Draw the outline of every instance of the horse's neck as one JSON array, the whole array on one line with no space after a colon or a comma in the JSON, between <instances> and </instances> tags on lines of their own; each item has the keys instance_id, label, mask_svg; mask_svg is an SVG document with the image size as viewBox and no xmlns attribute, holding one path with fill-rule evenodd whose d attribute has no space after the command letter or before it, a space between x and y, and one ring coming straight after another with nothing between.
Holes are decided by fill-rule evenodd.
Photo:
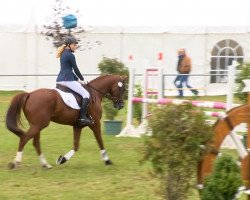
<instances>
[{"instance_id":1,"label":"horse's neck","mask_svg":"<svg viewBox=\"0 0 250 200\"><path fill-rule=\"evenodd\" d=\"M102 78L104 79L99 81L97 80L91 84L93 87L104 94L110 89L112 85L115 81L115 80L108 76L109 77Z\"/></svg>"}]
</instances>

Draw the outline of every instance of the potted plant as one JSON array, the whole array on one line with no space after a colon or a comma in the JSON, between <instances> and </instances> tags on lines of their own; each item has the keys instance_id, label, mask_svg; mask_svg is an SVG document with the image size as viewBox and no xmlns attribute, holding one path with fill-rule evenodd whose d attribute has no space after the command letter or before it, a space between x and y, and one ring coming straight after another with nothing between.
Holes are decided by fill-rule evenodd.
<instances>
[{"instance_id":1,"label":"potted plant","mask_svg":"<svg viewBox=\"0 0 250 200\"><path fill-rule=\"evenodd\" d=\"M118 115L118 111L117 109L113 107L113 102L107 99L104 99L103 104L103 108L105 116L104 125L105 132L106 134L115 135L120 133L122 129L122 120L117 120L116 117ZM98 68L102 75L103 74L111 74L124 75L128 76L129 73L127 67L121 62L117 60L119 59L113 58L103 57L101 61L98 65ZM125 95L125 99L126 97L128 95Z\"/></svg>"},{"instance_id":2,"label":"potted plant","mask_svg":"<svg viewBox=\"0 0 250 200\"><path fill-rule=\"evenodd\" d=\"M118 113L118 110L114 108L112 102L110 100L106 99L105 99L103 103L103 107L105 115L104 126L104 132L109 135L115 135L120 133L122 129L122 120L115 119Z\"/></svg>"}]
</instances>

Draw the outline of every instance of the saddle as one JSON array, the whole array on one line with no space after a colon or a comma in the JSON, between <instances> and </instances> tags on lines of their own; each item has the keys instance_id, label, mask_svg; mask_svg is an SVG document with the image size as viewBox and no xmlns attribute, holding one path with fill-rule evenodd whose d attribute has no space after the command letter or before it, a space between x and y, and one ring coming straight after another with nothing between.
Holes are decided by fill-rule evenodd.
<instances>
[{"instance_id":1,"label":"saddle","mask_svg":"<svg viewBox=\"0 0 250 200\"><path fill-rule=\"evenodd\" d=\"M73 95L75 98L79 106L80 108L82 104L82 96L76 92L65 86L58 84L56 84L56 88L64 92L73 94Z\"/></svg>"}]
</instances>

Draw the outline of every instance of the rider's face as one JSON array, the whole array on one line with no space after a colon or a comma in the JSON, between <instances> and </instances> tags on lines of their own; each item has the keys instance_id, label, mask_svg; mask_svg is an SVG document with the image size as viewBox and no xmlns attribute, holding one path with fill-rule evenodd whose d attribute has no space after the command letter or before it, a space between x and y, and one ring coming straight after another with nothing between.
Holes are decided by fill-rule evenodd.
<instances>
[{"instance_id":1,"label":"rider's face","mask_svg":"<svg viewBox=\"0 0 250 200\"><path fill-rule=\"evenodd\" d=\"M77 44L73 43L69 45L71 46L70 47L72 51L75 51L77 48L78 47Z\"/></svg>"}]
</instances>

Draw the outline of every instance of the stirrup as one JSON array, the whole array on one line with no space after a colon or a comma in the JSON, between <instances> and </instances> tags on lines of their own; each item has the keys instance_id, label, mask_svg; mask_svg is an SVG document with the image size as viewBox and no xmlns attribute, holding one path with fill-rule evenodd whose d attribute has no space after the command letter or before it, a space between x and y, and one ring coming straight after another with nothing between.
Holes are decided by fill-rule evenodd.
<instances>
[{"instance_id":1,"label":"stirrup","mask_svg":"<svg viewBox=\"0 0 250 200\"><path fill-rule=\"evenodd\" d=\"M81 118L79 119L78 120L78 124L81 126L86 125L90 125L94 123L94 121L89 119L83 118L84 119Z\"/></svg>"}]
</instances>

